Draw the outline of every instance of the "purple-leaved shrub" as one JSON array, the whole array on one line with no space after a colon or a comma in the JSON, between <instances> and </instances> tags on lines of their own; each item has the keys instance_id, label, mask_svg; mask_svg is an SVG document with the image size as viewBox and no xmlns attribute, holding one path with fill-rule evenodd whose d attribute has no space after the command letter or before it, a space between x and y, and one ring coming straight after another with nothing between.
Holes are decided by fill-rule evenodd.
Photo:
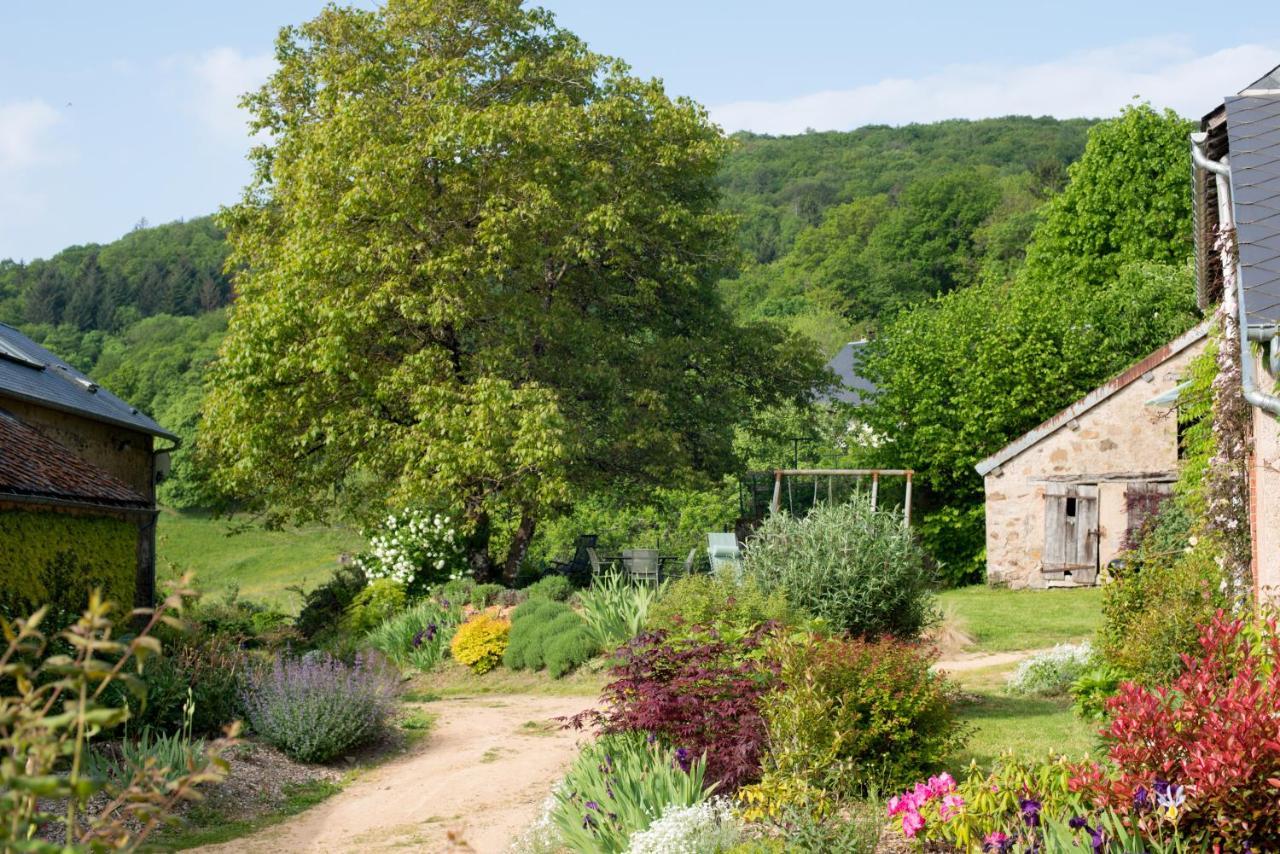
<instances>
[{"instance_id":1,"label":"purple-leaved shrub","mask_svg":"<svg viewBox=\"0 0 1280 854\"><path fill-rule=\"evenodd\" d=\"M380 735L394 706L396 674L379 656L358 655L350 666L326 654L311 653L299 659L282 659L252 675L245 696L245 705L252 728L267 741L294 759L309 762L325 762Z\"/></svg>"}]
</instances>

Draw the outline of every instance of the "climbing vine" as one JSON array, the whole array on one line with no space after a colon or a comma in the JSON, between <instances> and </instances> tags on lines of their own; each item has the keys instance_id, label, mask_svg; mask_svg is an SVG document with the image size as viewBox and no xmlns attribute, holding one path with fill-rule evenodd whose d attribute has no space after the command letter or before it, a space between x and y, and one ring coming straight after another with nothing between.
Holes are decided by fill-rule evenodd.
<instances>
[{"instance_id":1,"label":"climbing vine","mask_svg":"<svg viewBox=\"0 0 1280 854\"><path fill-rule=\"evenodd\" d=\"M1248 466L1251 411L1241 392L1241 338L1235 282L1237 249L1233 230L1221 229L1215 247L1221 256L1224 275L1224 294L1216 319L1219 335L1217 351L1217 373L1212 382L1212 428L1214 451L1207 464L1204 481L1204 528L1220 545L1224 573L1236 599L1246 597L1252 588L1251 575L1252 546L1249 519L1249 491Z\"/></svg>"},{"instance_id":2,"label":"climbing vine","mask_svg":"<svg viewBox=\"0 0 1280 854\"><path fill-rule=\"evenodd\" d=\"M69 515L60 513L0 510L0 611L9 616L26 614L47 603L55 619L61 613L74 617L86 604L90 590L97 588L126 612L133 606L136 581L138 528L127 521L112 518Z\"/></svg>"}]
</instances>

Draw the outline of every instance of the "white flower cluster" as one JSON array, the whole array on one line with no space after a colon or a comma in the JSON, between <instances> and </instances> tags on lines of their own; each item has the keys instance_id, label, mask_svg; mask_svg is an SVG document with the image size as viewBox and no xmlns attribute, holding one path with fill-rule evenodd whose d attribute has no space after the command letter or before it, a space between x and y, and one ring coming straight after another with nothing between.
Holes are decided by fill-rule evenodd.
<instances>
[{"instance_id":1,"label":"white flower cluster","mask_svg":"<svg viewBox=\"0 0 1280 854\"><path fill-rule=\"evenodd\" d=\"M1073 682L1089 667L1093 651L1088 641L1077 644L1059 644L1052 649L1037 654L1023 661L1009 679L1007 685L1009 691L1016 694L1049 695L1065 693Z\"/></svg>"},{"instance_id":2,"label":"white flower cluster","mask_svg":"<svg viewBox=\"0 0 1280 854\"><path fill-rule=\"evenodd\" d=\"M544 802L538 819L525 832L515 839L509 850L514 854L555 854L563 849L560 833L553 820L552 816L558 802L554 792Z\"/></svg>"},{"instance_id":3,"label":"white flower cluster","mask_svg":"<svg viewBox=\"0 0 1280 854\"><path fill-rule=\"evenodd\" d=\"M442 581L447 570L451 579L463 574L456 568L458 551L457 534L447 517L411 509L398 515L388 516L381 531L370 536L370 547L368 552L360 556L358 563L368 576L373 579L386 578L408 586L425 573Z\"/></svg>"},{"instance_id":4,"label":"white flower cluster","mask_svg":"<svg viewBox=\"0 0 1280 854\"><path fill-rule=\"evenodd\" d=\"M731 802L726 798L712 798L692 806L669 805L660 817L645 830L632 834L626 854L713 854L731 848L738 842L742 832L742 824L733 811Z\"/></svg>"}]
</instances>

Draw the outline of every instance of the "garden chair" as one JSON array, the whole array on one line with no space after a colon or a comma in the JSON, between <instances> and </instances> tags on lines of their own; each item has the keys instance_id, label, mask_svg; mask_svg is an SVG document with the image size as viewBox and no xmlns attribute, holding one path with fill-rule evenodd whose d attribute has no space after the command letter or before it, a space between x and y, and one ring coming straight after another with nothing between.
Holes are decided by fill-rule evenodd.
<instances>
[{"instance_id":1,"label":"garden chair","mask_svg":"<svg viewBox=\"0 0 1280 854\"><path fill-rule=\"evenodd\" d=\"M714 532L708 534L708 557L712 573L718 573L724 571L732 571L736 577L740 576L741 570L741 554L736 535L732 532L726 533L718 533Z\"/></svg>"},{"instance_id":2,"label":"garden chair","mask_svg":"<svg viewBox=\"0 0 1280 854\"><path fill-rule=\"evenodd\" d=\"M593 569L588 552L594 549L598 541L598 535L581 535L577 538L574 556L568 561L552 561L552 571L565 576L579 585L585 582Z\"/></svg>"},{"instance_id":3,"label":"garden chair","mask_svg":"<svg viewBox=\"0 0 1280 854\"><path fill-rule=\"evenodd\" d=\"M660 582L660 558L659 551L655 549L629 549L622 552L622 562L630 579L635 583L642 583L656 585Z\"/></svg>"}]
</instances>

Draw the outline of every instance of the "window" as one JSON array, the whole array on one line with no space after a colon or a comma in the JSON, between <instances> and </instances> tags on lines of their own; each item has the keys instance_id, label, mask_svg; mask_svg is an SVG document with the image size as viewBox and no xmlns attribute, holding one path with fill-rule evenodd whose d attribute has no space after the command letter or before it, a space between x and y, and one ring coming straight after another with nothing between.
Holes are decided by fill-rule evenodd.
<instances>
[{"instance_id":1,"label":"window","mask_svg":"<svg viewBox=\"0 0 1280 854\"><path fill-rule=\"evenodd\" d=\"M1067 518L1076 518L1077 514L1077 497L1067 497L1065 501L1065 514Z\"/></svg>"}]
</instances>

